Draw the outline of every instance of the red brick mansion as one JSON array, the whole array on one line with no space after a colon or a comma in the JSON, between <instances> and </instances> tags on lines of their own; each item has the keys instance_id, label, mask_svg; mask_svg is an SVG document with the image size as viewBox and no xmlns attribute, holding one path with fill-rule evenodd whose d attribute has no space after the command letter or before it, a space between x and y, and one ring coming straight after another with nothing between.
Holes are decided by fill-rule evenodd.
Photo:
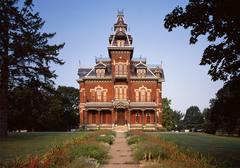
<instances>
[{"instance_id":1,"label":"red brick mansion","mask_svg":"<svg viewBox=\"0 0 240 168\"><path fill-rule=\"evenodd\" d=\"M114 33L109 38L109 44L108 48L109 58L96 58L96 65L91 68L79 68L78 72L79 78L78 82L80 86L80 103L79 107L80 117L80 126L84 126L89 129L104 128L113 128L119 125L126 125L130 129L155 129L162 126L162 83L164 80L164 74L161 66L148 66L146 63L146 59L140 58L133 58L133 53L134 49L132 45L132 36L127 33L127 25L124 20L123 12L118 12L116 23L114 25Z\"/></svg>"}]
</instances>

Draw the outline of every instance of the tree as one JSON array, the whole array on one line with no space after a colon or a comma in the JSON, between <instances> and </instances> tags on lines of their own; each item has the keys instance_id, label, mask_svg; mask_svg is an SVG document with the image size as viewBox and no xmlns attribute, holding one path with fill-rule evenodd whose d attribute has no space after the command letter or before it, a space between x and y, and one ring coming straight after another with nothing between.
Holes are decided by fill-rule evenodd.
<instances>
[{"instance_id":1,"label":"tree","mask_svg":"<svg viewBox=\"0 0 240 168\"><path fill-rule=\"evenodd\" d=\"M163 117L162 115L163 121L163 125L166 129L170 131L171 130L180 130L182 126L181 120L183 117L183 113L182 115L181 111L177 111L172 109L171 106L171 100L167 98L163 98L162 100L163 112Z\"/></svg>"},{"instance_id":2,"label":"tree","mask_svg":"<svg viewBox=\"0 0 240 168\"><path fill-rule=\"evenodd\" d=\"M205 108L203 111L204 124L203 125L204 131L207 133L214 134L216 131L216 129L213 122L211 120L212 116L212 112L210 108Z\"/></svg>"},{"instance_id":3,"label":"tree","mask_svg":"<svg viewBox=\"0 0 240 168\"><path fill-rule=\"evenodd\" d=\"M177 111L175 110L171 112L171 117L174 124L174 129L180 130L184 127L183 126L182 120L184 116L181 112L182 111Z\"/></svg>"},{"instance_id":4,"label":"tree","mask_svg":"<svg viewBox=\"0 0 240 168\"><path fill-rule=\"evenodd\" d=\"M30 131L64 131L69 130L78 126L79 120L78 104L79 98L79 90L73 87L59 86L58 89L52 89L51 91L41 90L37 90L30 85L26 86L19 86L14 88L10 93L10 104L9 131L23 130L22 129Z\"/></svg>"},{"instance_id":5,"label":"tree","mask_svg":"<svg viewBox=\"0 0 240 168\"><path fill-rule=\"evenodd\" d=\"M62 105L62 109L64 116L64 121L65 129L70 130L71 128L75 128L78 126L79 122L79 112L78 108L79 104L79 90L73 87L59 86L57 90L57 96L61 101Z\"/></svg>"},{"instance_id":6,"label":"tree","mask_svg":"<svg viewBox=\"0 0 240 168\"><path fill-rule=\"evenodd\" d=\"M165 22L164 26L168 31L172 31L175 27L181 26L186 29L191 28L190 44L194 44L197 42L199 35L207 35L207 40L212 43L205 49L202 57L200 65L211 65L208 73L214 81L218 80L229 81L240 76L240 17L239 2L236 0L193 0L189 0L189 2L184 9L178 6L169 14L167 14L164 20Z\"/></svg>"},{"instance_id":7,"label":"tree","mask_svg":"<svg viewBox=\"0 0 240 168\"><path fill-rule=\"evenodd\" d=\"M202 113L201 113L199 108L196 106L193 106L189 107L186 111L186 113L183 121L184 121L185 126L190 129L192 129L201 128L203 123L204 122Z\"/></svg>"},{"instance_id":8,"label":"tree","mask_svg":"<svg viewBox=\"0 0 240 168\"><path fill-rule=\"evenodd\" d=\"M220 130L226 132L230 134L234 133L238 133L240 136L240 111L239 113L240 105L240 88L239 90L240 82L240 78L237 78L230 82L225 84L224 87L219 90L216 95L216 98L211 100L210 103L210 112L211 110L210 121L213 123L216 130Z\"/></svg>"},{"instance_id":9,"label":"tree","mask_svg":"<svg viewBox=\"0 0 240 168\"><path fill-rule=\"evenodd\" d=\"M33 5L31 0L25 0L24 5L19 5L17 0L0 0L0 48L0 119L0 137L5 137L7 134L7 123L9 111L9 104L8 100L9 94L9 88L27 83L30 81L34 81L39 86L45 88L53 83L53 78L56 78L56 74L50 68L50 63L54 63L62 65L64 62L58 58L59 50L63 48L65 44L53 45L48 44L49 39L54 37L55 33L44 33L40 31L44 24L44 22L38 14L33 12Z\"/></svg>"},{"instance_id":10,"label":"tree","mask_svg":"<svg viewBox=\"0 0 240 168\"><path fill-rule=\"evenodd\" d=\"M171 117L172 110L170 106L171 104L171 100L167 98L163 98L162 100L163 116L162 115L163 121L163 126L168 130L172 130L174 127L174 123L172 119L172 115Z\"/></svg>"}]
</instances>

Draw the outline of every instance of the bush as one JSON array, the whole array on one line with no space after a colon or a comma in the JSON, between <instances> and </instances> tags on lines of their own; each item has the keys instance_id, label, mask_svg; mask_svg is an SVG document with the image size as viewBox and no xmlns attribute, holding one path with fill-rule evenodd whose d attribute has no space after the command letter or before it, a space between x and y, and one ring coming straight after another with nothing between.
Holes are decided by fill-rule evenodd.
<instances>
[{"instance_id":1,"label":"bush","mask_svg":"<svg viewBox=\"0 0 240 168\"><path fill-rule=\"evenodd\" d=\"M162 159L166 157L166 155L163 150L159 144L152 144L144 142L140 143L139 143L136 148L134 152L134 158L136 161L145 160L158 160Z\"/></svg>"},{"instance_id":2,"label":"bush","mask_svg":"<svg viewBox=\"0 0 240 168\"><path fill-rule=\"evenodd\" d=\"M68 155L70 156L71 160L74 160L75 158L84 157L88 157L96 159L100 163L104 163L106 158L107 158L107 149L105 149L103 145L97 144L83 144L79 145L74 145L70 146L70 149Z\"/></svg>"},{"instance_id":3,"label":"bush","mask_svg":"<svg viewBox=\"0 0 240 168\"><path fill-rule=\"evenodd\" d=\"M135 134L139 134L139 132L136 133L132 132L127 136L131 136L130 137L128 141L129 144L135 144L134 149L134 158L137 162L138 161L144 160L151 161L142 167L149 168L193 168L191 167L198 168L216 168L216 166L210 164L211 160L208 158L204 157L198 153L194 152L190 152L185 150L184 151L179 148L176 144L165 141L160 138L156 136L148 135L142 135L140 136Z\"/></svg>"},{"instance_id":4,"label":"bush","mask_svg":"<svg viewBox=\"0 0 240 168\"><path fill-rule=\"evenodd\" d=\"M136 144L144 140L144 137L142 136L131 136L128 140L128 144L131 145Z\"/></svg>"},{"instance_id":5,"label":"bush","mask_svg":"<svg viewBox=\"0 0 240 168\"><path fill-rule=\"evenodd\" d=\"M76 159L67 166L70 168L96 168L100 166L100 165L97 160L90 158L82 157L80 157Z\"/></svg>"},{"instance_id":6,"label":"bush","mask_svg":"<svg viewBox=\"0 0 240 168\"><path fill-rule=\"evenodd\" d=\"M104 135L97 136L96 139L98 141L105 142L103 143L108 143L109 145L113 144L113 136L112 135L108 135L102 134Z\"/></svg>"}]
</instances>

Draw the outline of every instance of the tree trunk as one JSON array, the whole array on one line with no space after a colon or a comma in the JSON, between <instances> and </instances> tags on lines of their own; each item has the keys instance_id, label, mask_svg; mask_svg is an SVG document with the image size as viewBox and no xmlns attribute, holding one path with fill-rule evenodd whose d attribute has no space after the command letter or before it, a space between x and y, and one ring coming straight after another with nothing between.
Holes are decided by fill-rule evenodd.
<instances>
[{"instance_id":1,"label":"tree trunk","mask_svg":"<svg viewBox=\"0 0 240 168\"><path fill-rule=\"evenodd\" d=\"M8 104L8 85L9 71L7 63L9 59L4 56L6 58L3 58L3 63L1 69L0 89L0 123L0 138L3 138L7 136L7 129L8 111L9 111Z\"/></svg>"},{"instance_id":2,"label":"tree trunk","mask_svg":"<svg viewBox=\"0 0 240 168\"><path fill-rule=\"evenodd\" d=\"M9 110L8 101L8 90L9 72L9 65L8 48L9 44L8 29L8 24L6 24L6 27L4 27L2 39L3 43L3 54L1 57L2 64L0 68L1 68L0 83L0 138L4 138L7 136L8 128L7 129L8 115Z\"/></svg>"}]
</instances>

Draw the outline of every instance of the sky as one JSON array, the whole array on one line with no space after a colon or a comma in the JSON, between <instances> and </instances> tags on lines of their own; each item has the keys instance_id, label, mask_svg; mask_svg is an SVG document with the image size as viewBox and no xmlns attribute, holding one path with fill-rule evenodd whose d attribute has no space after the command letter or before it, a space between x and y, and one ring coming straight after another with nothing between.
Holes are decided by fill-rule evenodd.
<instances>
[{"instance_id":1,"label":"sky","mask_svg":"<svg viewBox=\"0 0 240 168\"><path fill-rule=\"evenodd\" d=\"M199 64L204 50L209 44L203 35L195 45L189 45L190 30L186 30L180 27L175 29L170 33L164 27L164 17L169 13L178 5L184 7L188 2L184 0L92 0L33 0L34 5L34 11L38 11L45 22L45 24L42 30L49 33L56 32L56 36L49 43L56 44L65 43L65 47L60 52L59 57L65 61L64 66L52 65L52 69L56 70L57 78L55 81L57 87L59 85L72 86L79 89L77 81L78 78L77 73L79 67L92 67L95 63L95 57L108 57L107 46L108 48L108 38L112 32L113 23L115 23L118 10L124 10L125 19L129 27L129 34L133 36L134 57L146 57L148 64L162 64L165 76L165 81L163 84L163 96L172 100L172 109L179 110L184 113L188 107L194 105L198 106L201 110L209 106L209 101L223 85L222 81L213 82L208 74L209 66L200 66Z\"/></svg>"}]
</instances>

